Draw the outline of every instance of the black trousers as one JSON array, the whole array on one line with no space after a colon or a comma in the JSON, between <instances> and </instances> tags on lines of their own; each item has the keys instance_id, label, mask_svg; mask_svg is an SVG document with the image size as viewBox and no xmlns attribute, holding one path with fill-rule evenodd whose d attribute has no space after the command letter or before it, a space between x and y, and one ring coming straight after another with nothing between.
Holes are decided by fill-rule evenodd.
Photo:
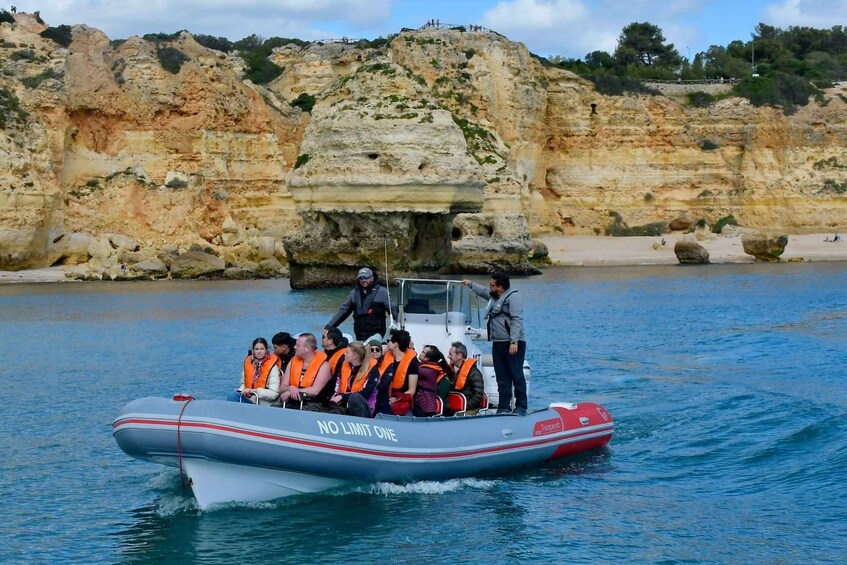
<instances>
[{"instance_id":1,"label":"black trousers","mask_svg":"<svg viewBox=\"0 0 847 565\"><path fill-rule=\"evenodd\" d=\"M493 364L498 387L499 399L498 408L511 408L512 391L514 387L515 408L527 409L528 405L526 381L523 371L523 366L526 350L526 341L518 341L518 350L516 354L510 356L509 351L511 343L507 341L494 341L492 345Z\"/></svg>"}]
</instances>

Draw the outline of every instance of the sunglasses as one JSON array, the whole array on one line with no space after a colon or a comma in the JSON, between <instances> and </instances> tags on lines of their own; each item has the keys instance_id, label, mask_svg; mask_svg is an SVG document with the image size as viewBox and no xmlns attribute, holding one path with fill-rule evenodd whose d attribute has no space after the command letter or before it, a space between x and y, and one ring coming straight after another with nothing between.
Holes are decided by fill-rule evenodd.
<instances>
[{"instance_id":1,"label":"sunglasses","mask_svg":"<svg viewBox=\"0 0 847 565\"><path fill-rule=\"evenodd\" d=\"M370 347L370 351L376 353L381 353L383 348L374 346L372 347Z\"/></svg>"}]
</instances>

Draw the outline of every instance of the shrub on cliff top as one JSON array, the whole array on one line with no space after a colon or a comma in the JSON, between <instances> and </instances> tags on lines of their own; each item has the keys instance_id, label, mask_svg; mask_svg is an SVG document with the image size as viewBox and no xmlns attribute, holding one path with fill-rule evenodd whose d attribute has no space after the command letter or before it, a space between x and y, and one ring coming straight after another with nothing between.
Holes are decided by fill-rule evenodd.
<instances>
[{"instance_id":1,"label":"shrub on cliff top","mask_svg":"<svg viewBox=\"0 0 847 565\"><path fill-rule=\"evenodd\" d=\"M668 225L666 222L656 222L650 223L640 226L634 226L630 227L623 219L620 213L612 210L607 213L614 220L605 229L605 234L614 237L641 236L657 236L663 234L667 231Z\"/></svg>"},{"instance_id":2,"label":"shrub on cliff top","mask_svg":"<svg viewBox=\"0 0 847 565\"><path fill-rule=\"evenodd\" d=\"M689 103L692 107L704 108L709 106L715 102L716 98L712 95L708 93L701 91L697 91L688 93L687 96Z\"/></svg>"},{"instance_id":3,"label":"shrub on cliff top","mask_svg":"<svg viewBox=\"0 0 847 565\"><path fill-rule=\"evenodd\" d=\"M306 164L310 159L310 155L308 154L302 154L297 157L294 167L293 168L293 169L297 169Z\"/></svg>"},{"instance_id":4,"label":"shrub on cliff top","mask_svg":"<svg viewBox=\"0 0 847 565\"><path fill-rule=\"evenodd\" d=\"M225 37L217 37L209 35L199 34L193 36L196 42L201 45L210 49L217 50L226 53L228 53L233 50L234 44Z\"/></svg>"},{"instance_id":5,"label":"shrub on cliff top","mask_svg":"<svg viewBox=\"0 0 847 565\"><path fill-rule=\"evenodd\" d=\"M309 42L294 38L273 37L266 40L255 34L233 43L233 47L239 54L245 62L247 66L245 73L246 78L257 84L267 84L282 74L283 68L277 65L268 59L275 48L291 44L302 48L310 44Z\"/></svg>"},{"instance_id":6,"label":"shrub on cliff top","mask_svg":"<svg viewBox=\"0 0 847 565\"><path fill-rule=\"evenodd\" d=\"M182 65L191 59L179 50L173 47L165 47L157 50L157 56L162 68L174 74L178 74Z\"/></svg>"},{"instance_id":7,"label":"shrub on cliff top","mask_svg":"<svg viewBox=\"0 0 847 565\"><path fill-rule=\"evenodd\" d=\"M182 32L187 30L181 30L170 34L164 33L152 33L143 35L142 38L146 41L150 42L155 43L167 42L176 40Z\"/></svg>"},{"instance_id":8,"label":"shrub on cliff top","mask_svg":"<svg viewBox=\"0 0 847 565\"><path fill-rule=\"evenodd\" d=\"M642 81L636 78L625 76L619 76L607 74L599 74L597 75L587 75L584 77L592 81L598 93L609 96L620 96L626 93L638 93L652 95L658 95L662 94L658 90L645 86Z\"/></svg>"},{"instance_id":9,"label":"shrub on cliff top","mask_svg":"<svg viewBox=\"0 0 847 565\"><path fill-rule=\"evenodd\" d=\"M290 106L299 108L305 112L310 113L314 105L316 100L314 96L310 94L303 92L299 96L290 102Z\"/></svg>"},{"instance_id":10,"label":"shrub on cliff top","mask_svg":"<svg viewBox=\"0 0 847 565\"><path fill-rule=\"evenodd\" d=\"M605 234L615 237L644 236L658 236L666 233L668 226L667 222L655 222L646 224L639 226L629 226L624 222L615 222L606 227Z\"/></svg>"},{"instance_id":11,"label":"shrub on cliff top","mask_svg":"<svg viewBox=\"0 0 847 565\"><path fill-rule=\"evenodd\" d=\"M719 234L725 225L731 225L738 226L737 220L736 220L733 215L729 215L721 218L713 225L711 232Z\"/></svg>"},{"instance_id":12,"label":"shrub on cliff top","mask_svg":"<svg viewBox=\"0 0 847 565\"><path fill-rule=\"evenodd\" d=\"M68 47L72 41L72 31L70 25L62 25L55 27L48 27L38 35L44 38L49 39L62 46L63 47Z\"/></svg>"},{"instance_id":13,"label":"shrub on cliff top","mask_svg":"<svg viewBox=\"0 0 847 565\"><path fill-rule=\"evenodd\" d=\"M4 88L0 88L0 129L5 129L8 123L18 121L22 122L28 115L26 111L21 108L19 100L13 91Z\"/></svg>"},{"instance_id":14,"label":"shrub on cliff top","mask_svg":"<svg viewBox=\"0 0 847 565\"><path fill-rule=\"evenodd\" d=\"M774 72L766 76L756 77L745 79L733 87L733 93L747 99L756 106L768 105L782 108L785 115L793 115L796 111L796 107L807 105L811 96L815 96L819 101L823 101L823 92L806 79L801 77L780 72Z\"/></svg>"},{"instance_id":15,"label":"shrub on cliff top","mask_svg":"<svg viewBox=\"0 0 847 565\"><path fill-rule=\"evenodd\" d=\"M17 22L14 17L11 13L4 9L5 10L0 10L0 23L4 22L13 24Z\"/></svg>"},{"instance_id":16,"label":"shrub on cliff top","mask_svg":"<svg viewBox=\"0 0 847 565\"><path fill-rule=\"evenodd\" d=\"M48 68L43 71L37 75L32 76L21 79L22 84L28 88L36 89L44 80L51 79L59 77L52 68Z\"/></svg>"}]
</instances>

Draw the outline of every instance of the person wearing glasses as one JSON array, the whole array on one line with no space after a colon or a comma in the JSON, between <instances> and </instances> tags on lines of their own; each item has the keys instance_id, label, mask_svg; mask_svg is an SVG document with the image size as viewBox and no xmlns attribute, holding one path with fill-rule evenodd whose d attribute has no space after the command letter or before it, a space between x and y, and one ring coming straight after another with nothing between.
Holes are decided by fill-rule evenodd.
<instances>
[{"instance_id":1,"label":"person wearing glasses","mask_svg":"<svg viewBox=\"0 0 847 565\"><path fill-rule=\"evenodd\" d=\"M386 317L390 312L396 314L396 307L392 308L390 304L388 290L377 281L373 271L365 266L358 271L357 286L352 290L343 304L325 327L330 328L337 327L352 314L353 318L353 327L356 340L363 342L375 334L386 335Z\"/></svg>"}]
</instances>

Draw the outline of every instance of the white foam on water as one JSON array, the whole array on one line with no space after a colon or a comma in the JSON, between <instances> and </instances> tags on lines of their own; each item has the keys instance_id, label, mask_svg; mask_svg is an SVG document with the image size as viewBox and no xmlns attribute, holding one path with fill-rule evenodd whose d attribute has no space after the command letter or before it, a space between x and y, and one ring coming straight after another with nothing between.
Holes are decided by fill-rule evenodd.
<instances>
[{"instance_id":1,"label":"white foam on water","mask_svg":"<svg viewBox=\"0 0 847 565\"><path fill-rule=\"evenodd\" d=\"M370 487L370 493L388 495L407 494L429 494L436 495L459 491L467 488L481 490L488 490L494 487L495 481L470 478L462 478L460 479L452 479L445 481L422 481L405 484L383 483L376 483Z\"/></svg>"},{"instance_id":2,"label":"white foam on water","mask_svg":"<svg viewBox=\"0 0 847 565\"><path fill-rule=\"evenodd\" d=\"M195 498L189 496L187 497L181 493L165 494L157 500L156 509L156 514L163 518L185 513L196 512L198 509Z\"/></svg>"},{"instance_id":3,"label":"white foam on water","mask_svg":"<svg viewBox=\"0 0 847 565\"><path fill-rule=\"evenodd\" d=\"M178 469L166 468L149 479L146 486L157 491L171 491L176 487L180 487L179 474Z\"/></svg>"}]
</instances>

